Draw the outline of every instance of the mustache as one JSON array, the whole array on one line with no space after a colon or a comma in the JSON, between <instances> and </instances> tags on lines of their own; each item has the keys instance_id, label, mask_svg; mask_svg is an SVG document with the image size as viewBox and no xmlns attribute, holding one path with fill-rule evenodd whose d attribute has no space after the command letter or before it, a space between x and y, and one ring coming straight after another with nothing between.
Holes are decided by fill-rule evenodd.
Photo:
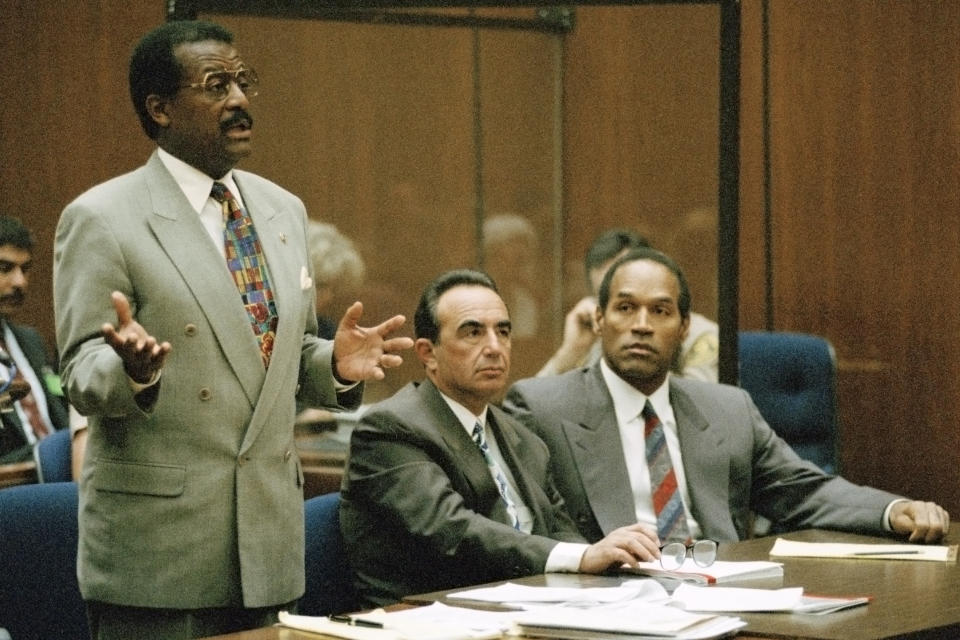
<instances>
[{"instance_id":1,"label":"mustache","mask_svg":"<svg viewBox=\"0 0 960 640\"><path fill-rule=\"evenodd\" d=\"M8 294L0 296L0 303L7 304L22 304L25 300L25 293L21 290L17 289Z\"/></svg>"},{"instance_id":2,"label":"mustache","mask_svg":"<svg viewBox=\"0 0 960 640\"><path fill-rule=\"evenodd\" d=\"M232 113L230 117L225 121L221 123L221 130L225 130L234 126L246 124L247 127L252 128L253 124L253 118L249 114L249 113L242 109L238 109Z\"/></svg>"}]
</instances>

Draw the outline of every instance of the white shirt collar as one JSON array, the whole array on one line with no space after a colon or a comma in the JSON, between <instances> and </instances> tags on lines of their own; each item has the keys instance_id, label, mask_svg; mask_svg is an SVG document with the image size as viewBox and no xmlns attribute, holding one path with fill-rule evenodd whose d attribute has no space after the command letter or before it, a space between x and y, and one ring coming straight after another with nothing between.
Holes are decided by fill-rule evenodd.
<instances>
[{"instance_id":1,"label":"white shirt collar","mask_svg":"<svg viewBox=\"0 0 960 640\"><path fill-rule=\"evenodd\" d=\"M668 373L662 385L657 389L649 397L636 389L624 380L611 369L605 359L601 357L600 366L602 375L612 398L618 424L622 425L636 418L641 412L648 398L661 421L666 425L676 425L669 395L669 389L670 373Z\"/></svg>"},{"instance_id":2,"label":"white shirt collar","mask_svg":"<svg viewBox=\"0 0 960 640\"><path fill-rule=\"evenodd\" d=\"M471 411L461 404L438 390L441 396L448 405L469 435L472 437L475 423L479 422L485 429L486 423L487 406L486 405L479 416L474 415Z\"/></svg>"},{"instance_id":3,"label":"white shirt collar","mask_svg":"<svg viewBox=\"0 0 960 640\"><path fill-rule=\"evenodd\" d=\"M158 157L170 173L184 194L193 209L199 214L202 210L210 195L214 179L192 166L161 148L158 148ZM233 173L232 169L218 181L223 182L242 206L244 206L238 188L233 179Z\"/></svg>"}]
</instances>

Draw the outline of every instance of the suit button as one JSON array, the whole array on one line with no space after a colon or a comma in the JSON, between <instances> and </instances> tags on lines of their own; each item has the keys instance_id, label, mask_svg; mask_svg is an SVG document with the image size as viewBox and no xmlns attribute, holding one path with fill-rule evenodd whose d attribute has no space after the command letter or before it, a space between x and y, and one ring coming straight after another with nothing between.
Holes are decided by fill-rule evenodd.
<instances>
[{"instance_id":1,"label":"suit button","mask_svg":"<svg viewBox=\"0 0 960 640\"><path fill-rule=\"evenodd\" d=\"M290 460L292 456L292 451L290 450L286 450L283 458L285 462Z\"/></svg>"},{"instance_id":2,"label":"suit button","mask_svg":"<svg viewBox=\"0 0 960 640\"><path fill-rule=\"evenodd\" d=\"M192 323L188 323L184 328L184 334L189 337L195 336L198 332L198 327Z\"/></svg>"},{"instance_id":3,"label":"suit button","mask_svg":"<svg viewBox=\"0 0 960 640\"><path fill-rule=\"evenodd\" d=\"M241 455L242 456L238 456L237 461L238 466L243 466L245 462L245 457Z\"/></svg>"},{"instance_id":4,"label":"suit button","mask_svg":"<svg viewBox=\"0 0 960 640\"><path fill-rule=\"evenodd\" d=\"M209 401L212 397L212 391L206 387L202 387L199 392L199 398L203 401Z\"/></svg>"}]
</instances>

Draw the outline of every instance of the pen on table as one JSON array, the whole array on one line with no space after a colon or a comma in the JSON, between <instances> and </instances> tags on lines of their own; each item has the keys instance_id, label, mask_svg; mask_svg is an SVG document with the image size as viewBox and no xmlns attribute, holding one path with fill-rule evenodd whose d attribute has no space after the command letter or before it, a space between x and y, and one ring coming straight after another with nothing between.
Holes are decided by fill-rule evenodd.
<instances>
[{"instance_id":1,"label":"pen on table","mask_svg":"<svg viewBox=\"0 0 960 640\"><path fill-rule=\"evenodd\" d=\"M853 555L858 556L883 555L901 555L918 554L921 552L918 550L900 550L896 551L872 551L854 552Z\"/></svg>"},{"instance_id":2,"label":"pen on table","mask_svg":"<svg viewBox=\"0 0 960 640\"><path fill-rule=\"evenodd\" d=\"M347 615L330 615L329 618L331 621L350 625L372 628L384 628L381 622L359 618Z\"/></svg>"}]
</instances>

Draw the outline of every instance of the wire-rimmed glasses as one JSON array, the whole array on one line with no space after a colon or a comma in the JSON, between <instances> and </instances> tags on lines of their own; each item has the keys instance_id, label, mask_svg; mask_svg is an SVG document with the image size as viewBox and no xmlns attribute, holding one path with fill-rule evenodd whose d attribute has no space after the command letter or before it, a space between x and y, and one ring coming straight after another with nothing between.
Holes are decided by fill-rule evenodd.
<instances>
[{"instance_id":1,"label":"wire-rimmed glasses","mask_svg":"<svg viewBox=\"0 0 960 640\"><path fill-rule=\"evenodd\" d=\"M207 98L213 101L219 101L225 99L230 94L231 83L235 83L242 92L249 98L257 96L259 88L259 78L253 69L246 67L241 67L234 70L211 71L205 74L200 82L183 85L179 88L187 88L200 89Z\"/></svg>"},{"instance_id":2,"label":"wire-rimmed glasses","mask_svg":"<svg viewBox=\"0 0 960 640\"><path fill-rule=\"evenodd\" d=\"M660 559L661 566L667 570L673 570L679 568L684 562L689 551L695 565L706 568L715 562L717 553L717 542L709 539L695 541L691 543L672 542L660 547L661 554Z\"/></svg>"}]
</instances>

